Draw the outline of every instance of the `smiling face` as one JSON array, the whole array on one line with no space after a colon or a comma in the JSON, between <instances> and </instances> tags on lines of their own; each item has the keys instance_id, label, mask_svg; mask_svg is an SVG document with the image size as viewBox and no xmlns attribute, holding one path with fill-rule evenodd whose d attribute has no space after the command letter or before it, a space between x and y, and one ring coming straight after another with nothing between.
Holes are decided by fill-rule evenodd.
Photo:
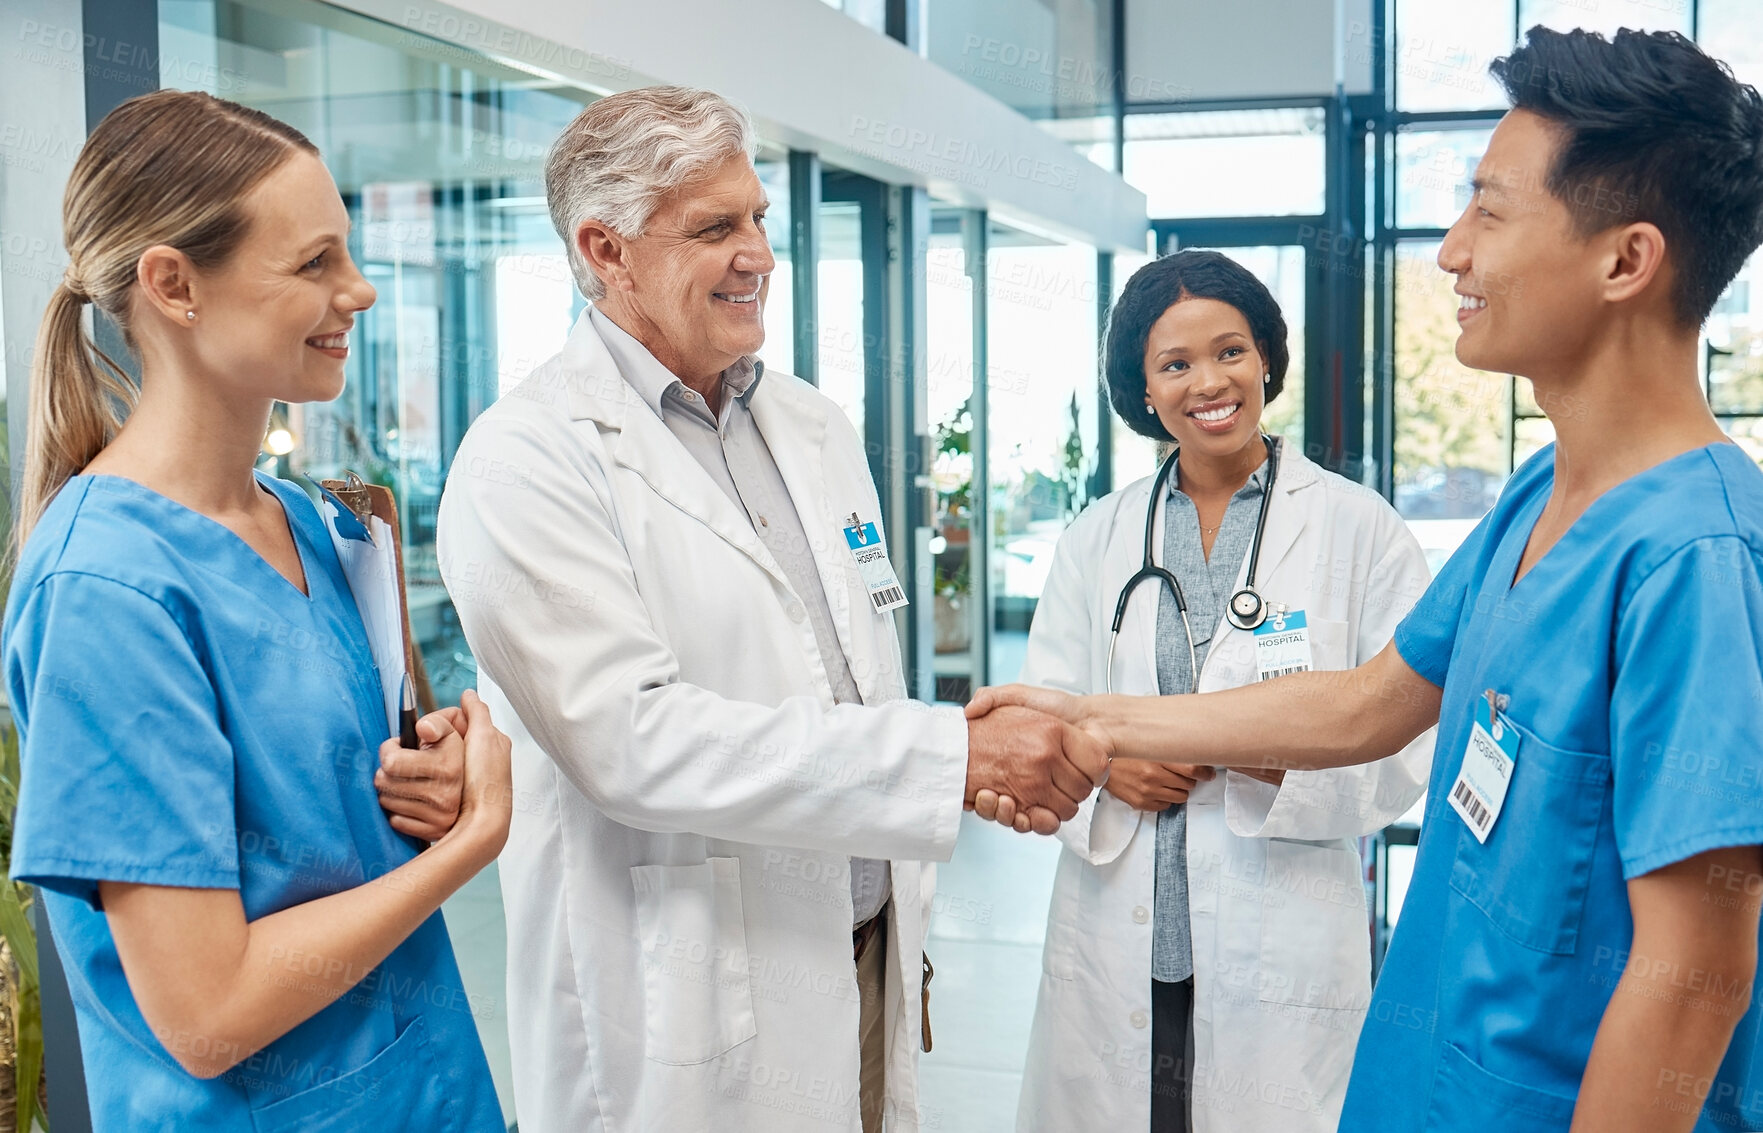
<instances>
[{"instance_id":1,"label":"smiling face","mask_svg":"<svg viewBox=\"0 0 1763 1133\"><path fill-rule=\"evenodd\" d=\"M1247 319L1234 305L1213 299L1186 297L1173 302L1153 324L1147 337L1144 363L1147 399L1164 427L1187 455L1219 459L1231 457L1256 440L1265 401L1263 377L1268 370L1263 351L1255 341Z\"/></svg>"},{"instance_id":2,"label":"smiling face","mask_svg":"<svg viewBox=\"0 0 1763 1133\"><path fill-rule=\"evenodd\" d=\"M346 250L349 217L327 169L317 157L298 151L265 177L244 201L249 224L239 246L218 269L195 272L190 302L198 317L186 327L201 369L243 397L293 402L332 401L343 390L349 331L357 313L375 302L376 291L360 274Z\"/></svg>"},{"instance_id":3,"label":"smiling face","mask_svg":"<svg viewBox=\"0 0 1763 1133\"><path fill-rule=\"evenodd\" d=\"M764 345L762 312L775 262L763 221L770 203L750 161L738 156L666 195L652 214L641 237L625 238L590 220L577 233L587 260L596 265L608 292L600 305L675 375L689 381L711 378Z\"/></svg>"},{"instance_id":4,"label":"smiling face","mask_svg":"<svg viewBox=\"0 0 1763 1133\"><path fill-rule=\"evenodd\" d=\"M1569 208L1546 188L1561 136L1558 129L1537 114L1515 109L1501 120L1477 169L1470 202L1441 243L1438 266L1457 277L1454 289L1459 297L1457 357L1466 367L1538 378L1560 372L1588 353L1588 341L1600 331L1606 238L1577 234ZM1584 190L1595 201L1595 186Z\"/></svg>"}]
</instances>

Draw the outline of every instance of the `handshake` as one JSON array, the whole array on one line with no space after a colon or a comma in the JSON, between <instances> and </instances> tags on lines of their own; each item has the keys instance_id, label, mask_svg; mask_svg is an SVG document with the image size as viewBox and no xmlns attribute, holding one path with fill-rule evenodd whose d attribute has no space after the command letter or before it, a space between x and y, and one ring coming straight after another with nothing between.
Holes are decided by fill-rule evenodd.
<instances>
[{"instance_id":1,"label":"handshake","mask_svg":"<svg viewBox=\"0 0 1763 1133\"><path fill-rule=\"evenodd\" d=\"M1080 803L1107 781L1112 755L1106 735L1085 725L1080 699L1060 692L1015 685L981 690L968 705L969 751L964 806L984 819L1014 827L1018 832L1054 833L1062 822L1075 817Z\"/></svg>"}]
</instances>

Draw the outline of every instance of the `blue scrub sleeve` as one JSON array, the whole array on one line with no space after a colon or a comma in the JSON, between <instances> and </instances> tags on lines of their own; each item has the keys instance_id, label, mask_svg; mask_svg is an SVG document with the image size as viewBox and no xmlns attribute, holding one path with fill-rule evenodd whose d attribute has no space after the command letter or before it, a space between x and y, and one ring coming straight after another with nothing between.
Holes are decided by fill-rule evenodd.
<instances>
[{"instance_id":1,"label":"blue scrub sleeve","mask_svg":"<svg viewBox=\"0 0 1763 1133\"><path fill-rule=\"evenodd\" d=\"M1763 843L1763 565L1758 554L1736 535L1697 540L1673 554L1639 585L1621 613L1616 635L1616 671L1610 713L1614 832L1625 876L1628 880L1710 849Z\"/></svg>"},{"instance_id":2,"label":"blue scrub sleeve","mask_svg":"<svg viewBox=\"0 0 1763 1133\"><path fill-rule=\"evenodd\" d=\"M40 581L18 612L7 649L7 681L21 720L21 782L11 863L13 878L83 899L98 908L98 880L203 888L239 888L232 747L221 729L217 696L188 636L162 603L126 585L96 575L64 573Z\"/></svg>"},{"instance_id":3,"label":"blue scrub sleeve","mask_svg":"<svg viewBox=\"0 0 1763 1133\"><path fill-rule=\"evenodd\" d=\"M1483 519L1452 555L1415 605L1397 626L1393 639L1400 656L1415 672L1436 686L1444 688L1465 603L1475 578L1491 516Z\"/></svg>"}]
</instances>

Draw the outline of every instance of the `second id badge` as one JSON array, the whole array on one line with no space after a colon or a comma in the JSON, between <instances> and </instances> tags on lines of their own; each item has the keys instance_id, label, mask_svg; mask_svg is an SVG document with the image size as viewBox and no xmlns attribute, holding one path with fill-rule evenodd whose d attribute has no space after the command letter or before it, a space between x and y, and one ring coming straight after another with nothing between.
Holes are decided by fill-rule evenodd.
<instances>
[{"instance_id":1,"label":"second id badge","mask_svg":"<svg viewBox=\"0 0 1763 1133\"><path fill-rule=\"evenodd\" d=\"M1312 669L1312 662L1309 633L1305 612L1301 610L1288 610L1285 606L1275 605L1270 608L1266 620L1253 631L1259 681Z\"/></svg>"},{"instance_id":2,"label":"second id badge","mask_svg":"<svg viewBox=\"0 0 1763 1133\"><path fill-rule=\"evenodd\" d=\"M907 605L908 600L888 559L886 549L875 522L859 522L854 512L843 531L849 548L853 555L875 612L885 612Z\"/></svg>"},{"instance_id":3,"label":"second id badge","mask_svg":"<svg viewBox=\"0 0 1763 1133\"><path fill-rule=\"evenodd\" d=\"M1500 714L1496 704L1504 699L1491 689L1476 701L1475 715L1461 770L1449 793L1448 802L1463 819L1479 843L1485 843L1502 809L1518 754L1520 736Z\"/></svg>"}]
</instances>

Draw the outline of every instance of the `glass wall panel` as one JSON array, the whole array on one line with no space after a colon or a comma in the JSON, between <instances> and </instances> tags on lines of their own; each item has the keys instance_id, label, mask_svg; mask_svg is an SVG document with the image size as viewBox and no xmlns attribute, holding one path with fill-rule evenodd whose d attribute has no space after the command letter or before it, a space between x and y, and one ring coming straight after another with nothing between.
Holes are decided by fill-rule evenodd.
<instances>
[{"instance_id":1,"label":"glass wall panel","mask_svg":"<svg viewBox=\"0 0 1763 1133\"><path fill-rule=\"evenodd\" d=\"M1437 242L1409 242L1398 245L1395 275L1395 505L1418 537L1435 572L1494 502L1509 472L1512 378L1465 368L1455 357L1457 296L1452 292L1453 277L1436 267Z\"/></svg>"},{"instance_id":2,"label":"glass wall panel","mask_svg":"<svg viewBox=\"0 0 1763 1133\"><path fill-rule=\"evenodd\" d=\"M855 20L879 34L886 34L886 20L887 0L822 0L830 7L842 11Z\"/></svg>"},{"instance_id":3,"label":"glass wall panel","mask_svg":"<svg viewBox=\"0 0 1763 1133\"><path fill-rule=\"evenodd\" d=\"M1759 465L1763 465L1763 417L1724 418L1721 423L1728 433Z\"/></svg>"},{"instance_id":4,"label":"glass wall panel","mask_svg":"<svg viewBox=\"0 0 1763 1133\"><path fill-rule=\"evenodd\" d=\"M1324 112L1316 106L1270 109L1131 115L1126 118L1123 177L1147 196L1147 212L1151 218L1312 215L1324 212L1325 163Z\"/></svg>"},{"instance_id":5,"label":"glass wall panel","mask_svg":"<svg viewBox=\"0 0 1763 1133\"><path fill-rule=\"evenodd\" d=\"M1699 6L1697 19L1698 42L1709 54L1729 64L1738 80L1763 88L1763 19L1755 0L1697 0Z\"/></svg>"},{"instance_id":6,"label":"glass wall panel","mask_svg":"<svg viewBox=\"0 0 1763 1133\"><path fill-rule=\"evenodd\" d=\"M1114 488L1121 488L1155 472L1162 455L1160 443L1131 429L1118 414L1110 413L1110 420ZM1116 252L1114 259L1114 293L1111 300L1116 301L1135 272L1153 260L1148 254Z\"/></svg>"},{"instance_id":7,"label":"glass wall panel","mask_svg":"<svg viewBox=\"0 0 1763 1133\"><path fill-rule=\"evenodd\" d=\"M1241 264L1266 285L1278 303L1287 326L1288 370L1280 395L1264 409L1262 431L1286 437L1295 447L1305 444L1305 324L1306 302L1305 249L1298 246L1222 247L1221 252Z\"/></svg>"},{"instance_id":8,"label":"glass wall panel","mask_svg":"<svg viewBox=\"0 0 1763 1133\"><path fill-rule=\"evenodd\" d=\"M1763 253L1754 253L1717 302L1704 328L1707 387L1711 404L1718 414L1746 414L1763 412Z\"/></svg>"},{"instance_id":9,"label":"glass wall panel","mask_svg":"<svg viewBox=\"0 0 1763 1133\"><path fill-rule=\"evenodd\" d=\"M1012 680L1019 671L1030 620L1047 575L1058 535L1088 502L1087 486L1095 461L1097 353L1095 251L1088 246L1059 244L994 224L987 259L990 478L992 521L991 585L994 614L989 677L994 684Z\"/></svg>"},{"instance_id":10,"label":"glass wall panel","mask_svg":"<svg viewBox=\"0 0 1763 1133\"><path fill-rule=\"evenodd\" d=\"M1111 114L1106 116L1080 117L1041 120L1040 124L1044 129L1069 144L1082 156L1101 168L1113 171L1115 166L1115 122Z\"/></svg>"},{"instance_id":11,"label":"glass wall panel","mask_svg":"<svg viewBox=\"0 0 1763 1133\"><path fill-rule=\"evenodd\" d=\"M824 202L820 208L817 296L819 324L815 334L818 345L818 386L846 413L860 437L864 434L865 349L861 206L850 202Z\"/></svg>"},{"instance_id":12,"label":"glass wall panel","mask_svg":"<svg viewBox=\"0 0 1763 1133\"><path fill-rule=\"evenodd\" d=\"M1400 228L1449 228L1468 204L1471 180L1492 135L1491 127L1454 129L1404 130L1396 134L1396 225Z\"/></svg>"},{"instance_id":13,"label":"glass wall panel","mask_svg":"<svg viewBox=\"0 0 1763 1133\"><path fill-rule=\"evenodd\" d=\"M791 256L790 172L787 151L770 147L762 147L754 164L769 201L765 224L776 265L770 278L762 312L766 341L760 353L768 369L794 374L795 370L794 344L793 267Z\"/></svg>"},{"instance_id":14,"label":"glass wall panel","mask_svg":"<svg viewBox=\"0 0 1763 1133\"><path fill-rule=\"evenodd\" d=\"M1556 438L1553 424L1548 417L1517 417L1513 423L1513 456L1512 465L1515 470L1546 445L1553 443ZM1520 380L1520 384L1529 384Z\"/></svg>"},{"instance_id":15,"label":"glass wall panel","mask_svg":"<svg viewBox=\"0 0 1763 1133\"><path fill-rule=\"evenodd\" d=\"M1611 36L1619 29L1630 28L1651 31L1676 31L1688 37L1692 29L1691 5L1694 0L1546 0L1519 0L1519 28L1525 31L1538 23L1559 30L1583 29Z\"/></svg>"},{"instance_id":16,"label":"glass wall panel","mask_svg":"<svg viewBox=\"0 0 1763 1133\"><path fill-rule=\"evenodd\" d=\"M938 699L965 703L973 689L976 655L984 648L985 612L976 607L975 574L984 569L984 539L975 539L977 434L974 407L975 347L975 281L969 271L982 265L969 263L970 230L982 222L982 213L951 208L936 211L925 259L927 416L931 424L931 475L936 496L930 549L934 572L934 664Z\"/></svg>"},{"instance_id":17,"label":"glass wall panel","mask_svg":"<svg viewBox=\"0 0 1763 1133\"><path fill-rule=\"evenodd\" d=\"M1009 0L927 0L927 57L952 73L1028 117L1051 125L1056 119L1105 117L1113 113L1114 93L1112 5L1109 0L1051 0L1033 3L1014 3Z\"/></svg>"},{"instance_id":18,"label":"glass wall panel","mask_svg":"<svg viewBox=\"0 0 1763 1133\"><path fill-rule=\"evenodd\" d=\"M1478 3L1441 3L1436 0L1397 0L1394 5L1395 35L1393 47L1395 96L1398 109L1411 112L1429 112L1501 108L1507 103L1501 90L1487 73L1488 63L1511 48L1514 34L1513 0ZM1372 46L1367 35L1349 41L1348 51L1368 62Z\"/></svg>"}]
</instances>

